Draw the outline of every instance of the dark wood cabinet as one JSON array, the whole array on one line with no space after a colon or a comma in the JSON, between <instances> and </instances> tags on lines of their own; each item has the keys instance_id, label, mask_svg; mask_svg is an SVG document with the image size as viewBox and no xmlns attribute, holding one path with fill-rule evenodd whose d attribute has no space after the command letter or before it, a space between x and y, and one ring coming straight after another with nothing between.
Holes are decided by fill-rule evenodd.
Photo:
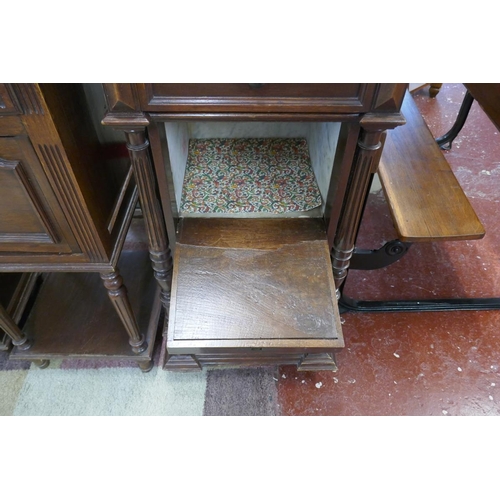
<instances>
[{"instance_id":1,"label":"dark wood cabinet","mask_svg":"<svg viewBox=\"0 0 500 500\"><path fill-rule=\"evenodd\" d=\"M78 253L79 249L58 202L28 137L19 135L12 137L0 137L0 258L2 262L15 261L15 257L5 255L19 252L28 253L65 254Z\"/></svg>"},{"instance_id":2,"label":"dark wood cabinet","mask_svg":"<svg viewBox=\"0 0 500 500\"><path fill-rule=\"evenodd\" d=\"M400 110L407 84L104 84L108 110L102 124L124 132L148 229L151 258L168 318L164 333L164 369L194 370L206 365L249 365L273 363L294 363L302 370L336 369L334 353L344 346L336 299L349 267L366 195L382 151L385 131L405 123ZM306 199L312 192L301 189L312 168L321 197L313 208L307 204L293 213L267 210L268 206L295 205L296 198ZM273 157L285 150L292 152L282 169ZM308 142L310 159L301 156L299 141ZM254 208L263 190L268 190L268 196L255 213ZM251 185L253 190L248 192L241 198L242 186ZM296 193L286 199L281 195L291 188ZM253 196L251 207L236 213ZM202 198L211 202L200 208Z\"/></svg>"},{"instance_id":3,"label":"dark wood cabinet","mask_svg":"<svg viewBox=\"0 0 500 500\"><path fill-rule=\"evenodd\" d=\"M356 113L369 111L375 86L367 84L161 84L137 84L137 90L142 110L154 112L220 113L231 112L284 113L288 112L303 113Z\"/></svg>"},{"instance_id":4,"label":"dark wood cabinet","mask_svg":"<svg viewBox=\"0 0 500 500\"><path fill-rule=\"evenodd\" d=\"M10 356L20 359L43 360L66 356L118 356L136 359L143 369L150 369L154 326L150 332L148 320L136 320L137 311L144 308L140 300L130 301L119 268L123 245L137 202L137 190L129 159L116 148L116 137L102 135L94 100L100 97L104 106L101 86L74 84L0 84L0 273L59 273L57 279L48 276L44 281L30 318L37 316L37 321L28 319L25 329L19 331L3 312L2 328L11 336L16 347ZM77 322L64 323L64 335L51 325L56 323L55 315L75 315L101 302L103 297L108 302L101 313L116 316L120 324L112 327L122 331L109 342L104 339L91 341L96 332ZM75 288L79 278L73 273L100 273L102 287L96 292L96 285L85 287L88 297L80 296ZM56 312L43 298L50 295L54 298L60 296L66 307ZM150 278L149 284L142 280L140 293L154 299L148 291L156 286ZM148 310L158 309L148 302ZM124 260L134 262L132 256Z\"/></svg>"}]
</instances>

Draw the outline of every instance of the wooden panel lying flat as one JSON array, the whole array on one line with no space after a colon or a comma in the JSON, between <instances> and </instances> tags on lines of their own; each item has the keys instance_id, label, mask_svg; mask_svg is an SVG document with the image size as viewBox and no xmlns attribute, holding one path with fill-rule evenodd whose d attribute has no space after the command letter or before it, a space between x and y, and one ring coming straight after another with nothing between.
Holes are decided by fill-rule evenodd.
<instances>
[{"instance_id":1,"label":"wooden panel lying flat","mask_svg":"<svg viewBox=\"0 0 500 500\"><path fill-rule=\"evenodd\" d=\"M388 132L379 168L379 174L399 237L403 241L426 241L480 239L486 234L484 229L444 156L424 121L410 94L406 94L402 108L407 124Z\"/></svg>"},{"instance_id":2,"label":"wooden panel lying flat","mask_svg":"<svg viewBox=\"0 0 500 500\"><path fill-rule=\"evenodd\" d=\"M40 290L23 330L30 337L34 339L33 346L27 351L14 350L11 357L17 359L46 359L62 357L98 357L139 361L150 359L152 351L160 313L160 306L158 289L150 265L148 251L123 251L119 261L119 265L140 330L147 337L148 349L140 354L132 353L127 333L112 305L98 273L52 273L47 276Z\"/></svg>"},{"instance_id":3,"label":"wooden panel lying flat","mask_svg":"<svg viewBox=\"0 0 500 500\"><path fill-rule=\"evenodd\" d=\"M182 224L175 254L171 309L167 349L172 353L184 343L217 351L217 347L229 346L240 347L263 346L267 348L311 348L320 346L324 349L342 347L342 338L329 253L322 221L317 219L246 220L226 219L185 219Z\"/></svg>"}]
</instances>

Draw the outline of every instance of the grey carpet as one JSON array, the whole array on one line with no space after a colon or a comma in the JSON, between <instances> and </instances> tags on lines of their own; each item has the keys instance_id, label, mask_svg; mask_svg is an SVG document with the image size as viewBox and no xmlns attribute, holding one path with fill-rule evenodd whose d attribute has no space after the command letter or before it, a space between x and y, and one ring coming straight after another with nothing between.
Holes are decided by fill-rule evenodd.
<instances>
[{"instance_id":1,"label":"grey carpet","mask_svg":"<svg viewBox=\"0 0 500 500\"><path fill-rule=\"evenodd\" d=\"M209 416L274 416L278 414L278 396L277 389L278 371L276 367L264 368L232 369L209 370L207 376L207 386L205 396L204 415Z\"/></svg>"}]
</instances>

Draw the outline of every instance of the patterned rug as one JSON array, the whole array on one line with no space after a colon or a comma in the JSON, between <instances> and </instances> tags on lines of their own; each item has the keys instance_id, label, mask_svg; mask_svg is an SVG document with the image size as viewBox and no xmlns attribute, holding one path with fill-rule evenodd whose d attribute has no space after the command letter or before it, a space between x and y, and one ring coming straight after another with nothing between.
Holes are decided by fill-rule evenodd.
<instances>
[{"instance_id":1,"label":"patterned rug","mask_svg":"<svg viewBox=\"0 0 500 500\"><path fill-rule=\"evenodd\" d=\"M303 139L288 139L272 138L270 139L224 139L190 140L181 204L181 212L196 213L282 213L312 210L322 205L321 195L317 185L309 157L307 141Z\"/></svg>"},{"instance_id":2,"label":"patterned rug","mask_svg":"<svg viewBox=\"0 0 500 500\"><path fill-rule=\"evenodd\" d=\"M277 367L221 370L207 370L191 373L165 372L158 364L159 356L155 355L155 366L151 372L144 374L132 363L119 364L107 361L83 360L52 360L48 368L42 370L29 362L9 361L7 352L0 352L0 416L157 416L252 415L271 416L279 414L277 385L278 371Z\"/></svg>"}]
</instances>

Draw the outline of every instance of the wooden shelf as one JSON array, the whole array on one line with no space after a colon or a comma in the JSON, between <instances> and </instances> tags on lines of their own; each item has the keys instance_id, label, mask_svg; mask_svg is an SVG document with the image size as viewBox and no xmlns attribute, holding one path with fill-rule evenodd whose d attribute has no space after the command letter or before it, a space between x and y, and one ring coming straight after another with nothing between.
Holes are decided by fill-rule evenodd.
<instances>
[{"instance_id":1,"label":"wooden shelf","mask_svg":"<svg viewBox=\"0 0 500 500\"><path fill-rule=\"evenodd\" d=\"M290 353L332 352L344 345L324 224L322 219L183 219L175 254L167 348L169 354L221 354L223 358L231 358L231 350L237 356L253 352L257 355L277 359L281 356L290 359Z\"/></svg>"},{"instance_id":2,"label":"wooden shelf","mask_svg":"<svg viewBox=\"0 0 500 500\"><path fill-rule=\"evenodd\" d=\"M40 290L23 330L34 341L30 350L22 351L15 348L11 355L11 359L34 360L60 358L110 358L117 360L147 361L151 359L161 310L158 287L151 268L148 252L143 250L122 251L118 265L128 291L131 304L137 320L140 332L146 336L148 348L140 354L134 354L128 342L129 338L109 298L98 273L53 273L47 276Z\"/></svg>"}]
</instances>

